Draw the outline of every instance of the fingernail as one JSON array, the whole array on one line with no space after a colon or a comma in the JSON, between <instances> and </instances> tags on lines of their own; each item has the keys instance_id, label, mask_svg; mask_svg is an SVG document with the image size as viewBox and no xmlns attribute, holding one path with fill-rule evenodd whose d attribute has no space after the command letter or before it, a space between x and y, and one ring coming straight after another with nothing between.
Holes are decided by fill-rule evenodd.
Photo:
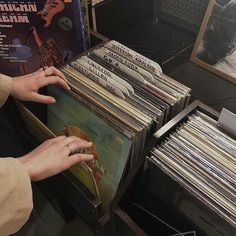
<instances>
[{"instance_id":1,"label":"fingernail","mask_svg":"<svg viewBox=\"0 0 236 236\"><path fill-rule=\"evenodd\" d=\"M52 103L56 103L56 101L53 97L51 100Z\"/></svg>"},{"instance_id":2,"label":"fingernail","mask_svg":"<svg viewBox=\"0 0 236 236\"><path fill-rule=\"evenodd\" d=\"M92 142L88 142L89 146L90 145L94 144Z\"/></svg>"},{"instance_id":3,"label":"fingernail","mask_svg":"<svg viewBox=\"0 0 236 236\"><path fill-rule=\"evenodd\" d=\"M94 159L94 155L88 155L89 159Z\"/></svg>"}]
</instances>

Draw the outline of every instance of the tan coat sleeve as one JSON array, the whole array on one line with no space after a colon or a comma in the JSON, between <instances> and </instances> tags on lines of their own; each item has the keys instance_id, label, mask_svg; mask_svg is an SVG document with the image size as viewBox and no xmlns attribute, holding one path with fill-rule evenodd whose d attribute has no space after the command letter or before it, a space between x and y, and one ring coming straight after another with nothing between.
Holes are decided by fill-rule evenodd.
<instances>
[{"instance_id":1,"label":"tan coat sleeve","mask_svg":"<svg viewBox=\"0 0 236 236\"><path fill-rule=\"evenodd\" d=\"M13 158L1 158L0 161L0 210L1 214L0 219L0 236L6 236L14 233L19 230L28 219L32 210L33 206L32 197L32 192L30 179L27 173L21 163L17 160Z\"/></svg>"},{"instance_id":2,"label":"tan coat sleeve","mask_svg":"<svg viewBox=\"0 0 236 236\"><path fill-rule=\"evenodd\" d=\"M0 158L0 236L7 236L16 232L21 228L28 219L32 210L33 206L32 196L32 192L30 179L26 171L22 165L19 161L13 158ZM0 74L0 107L4 104L8 97L10 93L12 85L12 80L10 77Z\"/></svg>"},{"instance_id":3,"label":"tan coat sleeve","mask_svg":"<svg viewBox=\"0 0 236 236\"><path fill-rule=\"evenodd\" d=\"M4 104L8 97L10 93L12 85L12 81L11 77L10 77L0 74L0 107Z\"/></svg>"}]
</instances>

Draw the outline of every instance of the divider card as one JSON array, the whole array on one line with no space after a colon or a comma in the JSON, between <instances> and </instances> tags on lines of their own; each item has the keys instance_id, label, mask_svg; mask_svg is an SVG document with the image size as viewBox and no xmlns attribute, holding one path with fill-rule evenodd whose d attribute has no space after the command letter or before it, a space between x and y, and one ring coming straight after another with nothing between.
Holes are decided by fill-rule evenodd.
<instances>
[{"instance_id":1,"label":"divider card","mask_svg":"<svg viewBox=\"0 0 236 236\"><path fill-rule=\"evenodd\" d=\"M96 69L107 76L118 82L122 85L128 89L129 93L133 94L134 92L134 90L132 86L127 82L120 77L115 74L101 65L97 63L93 60L86 56L83 56L80 58Z\"/></svg>"},{"instance_id":2,"label":"divider card","mask_svg":"<svg viewBox=\"0 0 236 236\"><path fill-rule=\"evenodd\" d=\"M137 52L114 40L113 40L111 41L110 41L106 44L104 46L112 50L131 61L149 71L157 75L158 75L162 73L162 70L159 64L142 55Z\"/></svg>"}]
</instances>

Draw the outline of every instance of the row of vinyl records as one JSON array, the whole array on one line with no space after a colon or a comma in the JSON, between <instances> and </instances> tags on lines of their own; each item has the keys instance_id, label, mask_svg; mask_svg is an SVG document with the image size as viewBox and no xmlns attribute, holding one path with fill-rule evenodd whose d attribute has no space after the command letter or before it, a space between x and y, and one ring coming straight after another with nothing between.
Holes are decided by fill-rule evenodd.
<instances>
[{"instance_id":1,"label":"row of vinyl records","mask_svg":"<svg viewBox=\"0 0 236 236\"><path fill-rule=\"evenodd\" d=\"M235 228L236 228L236 143L236 139L225 132L219 127L218 122L199 110L193 114L188 116L186 121L180 124L175 131L171 132L162 143L152 149L148 158L159 168L207 206ZM221 233L225 231L220 229L223 225L219 226L219 231L215 231L215 235L232 235L232 231L225 233Z\"/></svg>"},{"instance_id":2,"label":"row of vinyl records","mask_svg":"<svg viewBox=\"0 0 236 236\"><path fill-rule=\"evenodd\" d=\"M94 154L95 160L73 166L70 170L90 191L94 196L101 199L103 211L107 212L110 203L114 197L123 178L134 166L139 159L146 145L153 133L187 106L189 102L191 89L174 80L162 73L161 67L156 63L134 51L115 41L108 41L86 52L71 62L63 66L61 70L65 75L69 82L72 89L70 93L66 93L57 88L53 87L48 89L48 93L56 98L58 102L47 108L47 125L49 129L57 135L63 132L67 135L75 135L93 142L93 147L86 151Z\"/></svg>"}]
</instances>

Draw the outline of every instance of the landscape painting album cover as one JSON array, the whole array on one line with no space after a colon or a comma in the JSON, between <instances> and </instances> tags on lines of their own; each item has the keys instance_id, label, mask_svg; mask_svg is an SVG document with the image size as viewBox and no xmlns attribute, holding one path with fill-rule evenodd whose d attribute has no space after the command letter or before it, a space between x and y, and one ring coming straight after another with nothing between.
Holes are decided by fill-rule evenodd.
<instances>
[{"instance_id":1,"label":"landscape painting album cover","mask_svg":"<svg viewBox=\"0 0 236 236\"><path fill-rule=\"evenodd\" d=\"M81 15L80 0L42 0L38 1L28 0L14 1L16 0L0 1L0 68L2 73L12 76L33 72L41 67L50 65L59 66L73 57L84 51L85 47Z\"/></svg>"},{"instance_id":2,"label":"landscape painting album cover","mask_svg":"<svg viewBox=\"0 0 236 236\"><path fill-rule=\"evenodd\" d=\"M98 116L69 95L65 93L61 90L55 87L50 87L48 92L50 96L54 96L57 101L55 104L48 106L47 119L47 125L49 129L57 135L61 134L62 130L68 129L75 135L87 140L92 141L94 146L92 152L97 158L97 160L86 162L88 168L92 170L93 174L90 179L84 180L85 176L81 174L81 166L77 168L75 165L72 169L72 173L78 177L83 183L87 182L86 186L90 189L92 193L97 192L101 199L104 212L108 209L109 204L113 198L116 192L123 175L124 170L128 159L132 144L132 140L128 138ZM95 186L91 187L92 178L96 181ZM91 188L97 189L93 191Z\"/></svg>"}]
</instances>

